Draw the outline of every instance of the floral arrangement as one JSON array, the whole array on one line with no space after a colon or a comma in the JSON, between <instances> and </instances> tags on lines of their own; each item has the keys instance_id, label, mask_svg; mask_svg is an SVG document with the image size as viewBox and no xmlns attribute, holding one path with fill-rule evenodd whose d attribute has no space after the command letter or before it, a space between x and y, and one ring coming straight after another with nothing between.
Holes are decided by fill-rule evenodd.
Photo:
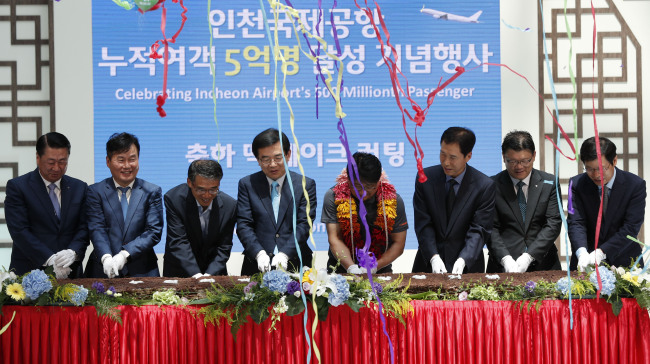
<instances>
[{"instance_id":1,"label":"floral arrangement","mask_svg":"<svg viewBox=\"0 0 650 364\"><path fill-rule=\"evenodd\" d=\"M356 312L365 307L378 310L378 297L381 301L385 314L404 322L404 317L413 311L410 300L498 300L524 302L519 307L540 307L542 300L567 298L570 292L576 298L594 298L599 286L598 279L600 275L600 295L612 304L613 313L618 314L622 307L621 298L635 298L640 306L650 310L650 274L637 267L627 268L602 265L596 269L579 274L572 273L570 283L568 277L564 277L553 283L544 280L530 281L523 285L513 283L509 278L483 282L464 283L456 290L445 291L441 289L412 294L407 293L411 282L404 284L402 275L395 279L378 275L372 283L363 276L328 274L325 269L303 268L303 274L275 270L241 279L247 281L228 288L217 285L198 293L198 299L188 299L185 293L170 289L159 290L150 295L122 294L100 282L94 282L90 288L70 283L61 284L56 280L51 267L45 270L34 270L18 277L14 272L0 271L0 309L5 305L89 305L95 307L99 315L105 315L121 323L119 305L179 305L205 304L201 309L189 310L208 323L220 324L224 322L229 324L234 335L250 319L259 324L270 318L272 331L284 315L293 316L301 313L309 306L313 307L319 320L326 320L330 307L346 305Z\"/></svg>"},{"instance_id":2,"label":"floral arrangement","mask_svg":"<svg viewBox=\"0 0 650 364\"><path fill-rule=\"evenodd\" d=\"M357 204L356 200L352 198L350 182L348 176L347 169L344 169L336 179L337 183L333 189L337 211L337 217L342 233L342 239L352 254L358 250L363 248L365 239L361 234L361 223L358 214ZM370 226L372 243L369 250L373 253L376 258L380 258L387 248L388 235L393 229L397 212L397 196L396 191L393 185L389 183L383 170L376 193L377 205L377 215L374 223ZM351 246L354 241L354 248Z\"/></svg>"},{"instance_id":3,"label":"floral arrangement","mask_svg":"<svg viewBox=\"0 0 650 364\"><path fill-rule=\"evenodd\" d=\"M48 267L45 271L41 270L33 270L23 275L19 276L12 272L0 271L0 309L4 304L37 305L71 305L81 306L86 302L89 292L85 287L70 283L59 285L54 275L52 267Z\"/></svg>"},{"instance_id":4,"label":"floral arrangement","mask_svg":"<svg viewBox=\"0 0 650 364\"><path fill-rule=\"evenodd\" d=\"M217 285L206 292L207 298L191 302L209 304L198 312L203 315L206 323L220 324L223 319L229 324L234 336L242 325L248 322L248 317L258 324L271 317L271 331L284 314L292 316L302 313L307 305L314 305L319 320L325 321L330 306L347 305L357 313L362 307L377 308L376 295L381 299L385 314L397 318L404 323L404 316L413 311L407 291L408 286L398 289L402 281L401 277L385 285L355 276L344 276L334 273L329 275L325 269L305 268L302 276L298 273L291 273L281 270L273 270L263 274L259 273L252 276L247 284L239 284L229 290ZM306 299L303 301L303 292Z\"/></svg>"}]
</instances>

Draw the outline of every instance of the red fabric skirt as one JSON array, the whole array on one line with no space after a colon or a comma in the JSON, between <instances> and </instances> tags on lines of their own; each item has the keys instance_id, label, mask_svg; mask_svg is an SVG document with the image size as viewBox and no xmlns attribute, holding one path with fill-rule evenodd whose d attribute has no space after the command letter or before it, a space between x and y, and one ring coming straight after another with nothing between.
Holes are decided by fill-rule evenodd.
<instances>
[{"instance_id":1,"label":"red fabric skirt","mask_svg":"<svg viewBox=\"0 0 650 364\"><path fill-rule=\"evenodd\" d=\"M395 319L387 319L387 327L394 349L396 363L650 363L650 319L647 311L639 307L635 300L625 299L619 317L613 314L610 305L602 300L573 300L574 328L570 328L568 301L552 300L544 301L539 310L521 307L521 303L504 301L413 301L414 314L407 318L405 326ZM98 316L94 307L37 307L3 306L0 325L4 326L16 311L15 320L0 338L0 362L5 363L242 363L305 363L309 349L303 325L303 315L292 317L284 316L277 325L277 330L269 332L269 323L258 325L250 322L242 327L234 338L227 324L207 325L193 314L197 307L120 306L123 324ZM311 363L318 363L315 346L322 363L390 363L389 345L379 316L375 310L364 308L357 314L345 306L330 309L327 321L318 323L311 354ZM308 325L310 335L314 314L310 311Z\"/></svg>"}]
</instances>

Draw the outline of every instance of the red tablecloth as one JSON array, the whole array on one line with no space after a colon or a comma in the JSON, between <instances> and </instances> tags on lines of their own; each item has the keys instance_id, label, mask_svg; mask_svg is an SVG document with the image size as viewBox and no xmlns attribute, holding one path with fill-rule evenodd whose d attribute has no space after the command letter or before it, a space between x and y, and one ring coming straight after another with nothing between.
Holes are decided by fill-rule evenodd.
<instances>
[{"instance_id":1,"label":"red tablecloth","mask_svg":"<svg viewBox=\"0 0 650 364\"><path fill-rule=\"evenodd\" d=\"M614 316L608 303L602 300L573 300L574 330L570 330L568 301L551 300L543 302L539 311L522 309L515 302L467 301L412 301L415 311L404 326L395 319L388 319L388 330L395 348L395 363L650 363L650 319L647 311L640 308L634 300L625 300L620 316ZM0 338L0 358L3 363L292 363L304 363L308 355L303 324L303 316L283 317L276 331L268 332L268 324L260 325L249 323L240 330L235 341L227 325L205 325L191 313L196 307L187 309L170 306L121 306L123 326L105 317L98 317L94 307L33 307L5 306L0 321L4 326L16 310L15 320ZM315 338L322 363L390 363L389 347L377 312L370 309L355 313L345 306L330 309L327 321L319 323ZM317 363L316 356L312 352L312 362Z\"/></svg>"}]
</instances>

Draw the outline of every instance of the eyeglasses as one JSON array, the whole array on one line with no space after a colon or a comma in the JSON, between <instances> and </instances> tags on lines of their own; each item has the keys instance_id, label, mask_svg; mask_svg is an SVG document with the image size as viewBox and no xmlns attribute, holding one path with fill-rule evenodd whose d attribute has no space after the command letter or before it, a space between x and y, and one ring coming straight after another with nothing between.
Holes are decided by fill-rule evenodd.
<instances>
[{"instance_id":1,"label":"eyeglasses","mask_svg":"<svg viewBox=\"0 0 650 364\"><path fill-rule=\"evenodd\" d=\"M520 160L513 160L505 159L506 163L511 167L516 167L514 166L520 165L524 167L528 167L531 164L532 160L532 156L531 158Z\"/></svg>"},{"instance_id":2,"label":"eyeglasses","mask_svg":"<svg viewBox=\"0 0 650 364\"><path fill-rule=\"evenodd\" d=\"M583 170L588 174L593 174L599 171L599 168L593 168L587 167L585 166ZM611 164L606 165L608 166L603 165L603 173L607 172L611 166Z\"/></svg>"},{"instance_id":3,"label":"eyeglasses","mask_svg":"<svg viewBox=\"0 0 650 364\"><path fill-rule=\"evenodd\" d=\"M199 194L203 195L204 194L217 195L219 191L219 188L212 188L208 189L200 188L195 188L196 193Z\"/></svg>"},{"instance_id":4,"label":"eyeglasses","mask_svg":"<svg viewBox=\"0 0 650 364\"><path fill-rule=\"evenodd\" d=\"M264 157L259 160L262 165L267 166L271 165L274 161L277 164L282 164L283 162L283 155L277 155L272 158L268 157Z\"/></svg>"}]
</instances>

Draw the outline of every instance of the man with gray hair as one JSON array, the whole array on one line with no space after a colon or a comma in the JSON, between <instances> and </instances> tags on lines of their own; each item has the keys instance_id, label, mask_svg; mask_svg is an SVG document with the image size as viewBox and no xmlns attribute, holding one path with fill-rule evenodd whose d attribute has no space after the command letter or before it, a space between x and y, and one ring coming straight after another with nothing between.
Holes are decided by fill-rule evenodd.
<instances>
[{"instance_id":1,"label":"man with gray hair","mask_svg":"<svg viewBox=\"0 0 650 364\"><path fill-rule=\"evenodd\" d=\"M164 197L167 225L166 246L164 260L163 276L170 277L191 277L198 278L204 276L227 275L226 264L230 255L236 218L236 200L219 190L220 184L223 174L221 166L215 160L196 160L189 165L187 182L173 188L166 193Z\"/></svg>"}]
</instances>

